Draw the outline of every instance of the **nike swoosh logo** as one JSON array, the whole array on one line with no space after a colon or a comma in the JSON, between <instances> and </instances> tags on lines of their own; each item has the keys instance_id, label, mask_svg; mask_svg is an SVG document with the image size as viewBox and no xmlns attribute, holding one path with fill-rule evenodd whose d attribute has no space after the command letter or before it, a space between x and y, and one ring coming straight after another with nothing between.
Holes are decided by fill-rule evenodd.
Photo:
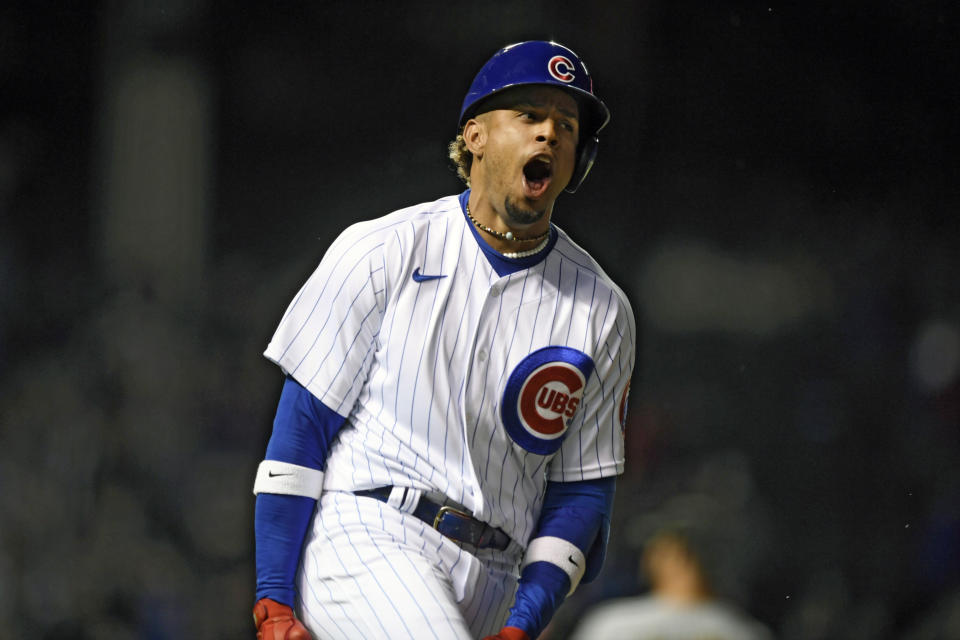
<instances>
[{"instance_id":1,"label":"nike swoosh logo","mask_svg":"<svg viewBox=\"0 0 960 640\"><path fill-rule=\"evenodd\" d=\"M420 283L424 282L444 278L448 276L444 275L426 275L420 273L420 269L419 267L413 272L412 277L414 281Z\"/></svg>"},{"instance_id":2,"label":"nike swoosh logo","mask_svg":"<svg viewBox=\"0 0 960 640\"><path fill-rule=\"evenodd\" d=\"M577 567L579 567L579 565L572 556L568 556L568 559L570 563Z\"/></svg>"},{"instance_id":3,"label":"nike swoosh logo","mask_svg":"<svg viewBox=\"0 0 960 640\"><path fill-rule=\"evenodd\" d=\"M294 475L291 473L275 473L272 471L268 471L268 477L272 478L275 477L283 476L287 476Z\"/></svg>"}]
</instances>

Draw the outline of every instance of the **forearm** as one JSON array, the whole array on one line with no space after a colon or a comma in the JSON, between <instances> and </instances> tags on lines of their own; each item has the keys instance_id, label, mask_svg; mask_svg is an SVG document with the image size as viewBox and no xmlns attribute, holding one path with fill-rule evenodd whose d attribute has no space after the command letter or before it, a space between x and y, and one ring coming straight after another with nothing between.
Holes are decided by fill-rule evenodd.
<instances>
[{"instance_id":1,"label":"forearm","mask_svg":"<svg viewBox=\"0 0 960 640\"><path fill-rule=\"evenodd\" d=\"M317 500L302 496L261 493L257 496L255 512L256 572L256 600L267 597L292 607L294 603L294 583L302 545Z\"/></svg>"},{"instance_id":2,"label":"forearm","mask_svg":"<svg viewBox=\"0 0 960 640\"><path fill-rule=\"evenodd\" d=\"M326 407L294 380L288 378L284 386L264 460L259 467L254 489L256 495L255 528L257 588L256 600L267 597L292 607L294 602L294 582L304 539L322 489L323 469L330 445L345 419Z\"/></svg>"},{"instance_id":3,"label":"forearm","mask_svg":"<svg viewBox=\"0 0 960 640\"><path fill-rule=\"evenodd\" d=\"M548 488L537 530L527 550L514 604L505 626L523 630L530 639L537 637L566 598L586 575L588 580L596 576L602 563L615 481L611 479L573 483L551 483Z\"/></svg>"}]
</instances>

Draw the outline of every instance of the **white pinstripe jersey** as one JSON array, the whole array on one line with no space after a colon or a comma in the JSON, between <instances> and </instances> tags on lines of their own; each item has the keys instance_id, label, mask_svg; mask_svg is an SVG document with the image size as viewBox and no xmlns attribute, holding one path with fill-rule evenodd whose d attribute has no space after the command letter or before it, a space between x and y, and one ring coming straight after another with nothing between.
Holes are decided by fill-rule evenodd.
<instances>
[{"instance_id":1,"label":"white pinstripe jersey","mask_svg":"<svg viewBox=\"0 0 960 640\"><path fill-rule=\"evenodd\" d=\"M536 264L501 277L481 249L479 236L461 210L468 193L410 207L348 228L336 240L288 308L265 353L330 408L349 418L328 454L323 490L354 490L395 484L442 493L525 546L536 522L547 480L578 481L620 474L624 467L623 425L627 391L634 362L635 324L628 300L588 254L554 226L555 243Z\"/></svg>"}]
</instances>

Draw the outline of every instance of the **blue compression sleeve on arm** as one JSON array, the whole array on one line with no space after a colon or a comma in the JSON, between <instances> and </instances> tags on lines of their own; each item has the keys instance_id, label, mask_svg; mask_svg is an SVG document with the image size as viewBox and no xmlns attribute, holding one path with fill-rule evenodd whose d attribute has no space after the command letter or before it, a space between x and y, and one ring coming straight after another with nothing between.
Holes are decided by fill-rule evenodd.
<instances>
[{"instance_id":1,"label":"blue compression sleeve on arm","mask_svg":"<svg viewBox=\"0 0 960 640\"><path fill-rule=\"evenodd\" d=\"M616 484L615 476L591 481L564 483L551 483L545 495L543 513L552 513L551 517L545 520L542 514L539 529L534 536L554 536L569 540L584 552L587 558L587 566L582 582L588 583L597 577L602 566L605 555ZM581 522L581 526L577 528L581 537L576 540L571 537L574 533L566 533L562 530L567 518ZM590 523L594 523L599 515L600 529L592 534L588 533ZM584 538L588 535L592 536L589 541Z\"/></svg>"},{"instance_id":2,"label":"blue compression sleeve on arm","mask_svg":"<svg viewBox=\"0 0 960 640\"><path fill-rule=\"evenodd\" d=\"M267 446L265 459L286 462L323 471L331 444L346 418L333 411L292 378L288 377L285 382L278 405L272 434Z\"/></svg>"},{"instance_id":3,"label":"blue compression sleeve on arm","mask_svg":"<svg viewBox=\"0 0 960 640\"><path fill-rule=\"evenodd\" d=\"M267 597L289 606L294 607L294 582L304 537L316 504L315 500L304 496L284 495L261 493L256 498L255 525L257 582L256 591L256 600Z\"/></svg>"},{"instance_id":4,"label":"blue compression sleeve on arm","mask_svg":"<svg viewBox=\"0 0 960 640\"><path fill-rule=\"evenodd\" d=\"M304 496L261 493L257 496L255 516L256 564L257 581L256 600L267 597L292 607L294 603L294 582L304 537L317 501ZM272 435L267 447L266 458L322 470L331 443L346 419L324 405L307 390L291 378L287 378L279 402Z\"/></svg>"},{"instance_id":5,"label":"blue compression sleeve on arm","mask_svg":"<svg viewBox=\"0 0 960 640\"><path fill-rule=\"evenodd\" d=\"M615 477L596 480L564 483L556 482L548 483L544 504L534 537L557 537L572 543L587 556L587 575L599 573L599 568L590 565L598 555L602 563L603 552L595 553L595 549L606 544L604 525L609 523L615 486ZM537 637L563 602L570 588L570 578L562 568L548 562L533 562L522 570L513 608L506 625L523 629L532 639Z\"/></svg>"}]
</instances>

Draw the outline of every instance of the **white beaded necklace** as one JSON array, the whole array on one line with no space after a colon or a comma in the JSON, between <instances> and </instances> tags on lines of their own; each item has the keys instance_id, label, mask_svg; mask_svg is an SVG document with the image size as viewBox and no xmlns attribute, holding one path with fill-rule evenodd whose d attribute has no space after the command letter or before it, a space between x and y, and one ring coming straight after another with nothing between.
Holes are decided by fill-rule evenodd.
<instances>
[{"instance_id":1,"label":"white beaded necklace","mask_svg":"<svg viewBox=\"0 0 960 640\"><path fill-rule=\"evenodd\" d=\"M543 250L547 245L549 241L549 236L543 239L537 246L529 250L514 252L503 252L501 255L508 258L521 258L531 256L536 254Z\"/></svg>"}]
</instances>

